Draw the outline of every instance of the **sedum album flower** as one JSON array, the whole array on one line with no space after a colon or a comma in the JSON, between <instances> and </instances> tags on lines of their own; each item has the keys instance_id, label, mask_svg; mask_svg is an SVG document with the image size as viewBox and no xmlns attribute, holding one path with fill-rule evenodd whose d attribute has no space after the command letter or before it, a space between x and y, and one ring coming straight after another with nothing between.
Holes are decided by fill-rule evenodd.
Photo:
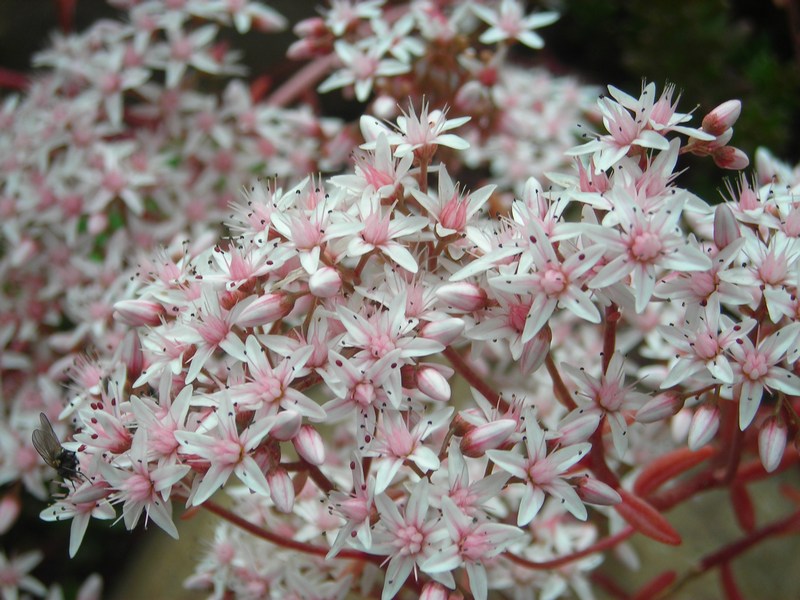
<instances>
[{"instance_id":1,"label":"sedum album flower","mask_svg":"<svg viewBox=\"0 0 800 600\"><path fill-rule=\"evenodd\" d=\"M578 443L549 452L547 446L544 431L538 423L534 411L528 411L525 418L524 457L513 450L488 450L487 454L492 462L511 475L520 479L526 486L518 509L517 522L518 526L525 526L533 520L543 505L548 493L563 502L568 511L581 520L586 520L587 516L586 508L573 487L563 477L572 466L584 458L591 447L590 443Z\"/></svg>"},{"instance_id":2,"label":"sedum album flower","mask_svg":"<svg viewBox=\"0 0 800 600\"><path fill-rule=\"evenodd\" d=\"M274 423L274 419L270 417L259 419L240 432L237 423L237 413L229 395L224 395L214 416L207 417L216 423L204 429L208 432L194 431L175 431L175 437L181 445L181 453L207 461L209 465L208 470L199 477L199 484L194 485L188 500L190 504L196 506L201 504L226 483L231 474L235 474L243 484L256 493L270 496L269 485L263 472L251 454L269 432Z\"/></svg>"}]
</instances>

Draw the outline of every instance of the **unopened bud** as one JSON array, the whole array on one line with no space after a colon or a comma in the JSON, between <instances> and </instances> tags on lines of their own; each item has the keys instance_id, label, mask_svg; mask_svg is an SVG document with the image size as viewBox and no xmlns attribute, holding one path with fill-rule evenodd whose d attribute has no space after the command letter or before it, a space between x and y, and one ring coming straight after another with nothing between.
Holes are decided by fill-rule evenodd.
<instances>
[{"instance_id":1,"label":"unopened bud","mask_svg":"<svg viewBox=\"0 0 800 600\"><path fill-rule=\"evenodd\" d=\"M712 156L715 164L721 168L732 170L738 170L745 169L749 164L749 159L743 151L737 148L730 146L725 146L714 150Z\"/></svg>"},{"instance_id":2,"label":"unopened bud","mask_svg":"<svg viewBox=\"0 0 800 600\"><path fill-rule=\"evenodd\" d=\"M21 504L18 495L14 493L8 493L0 499L0 535L5 534L15 523L21 511Z\"/></svg>"},{"instance_id":3,"label":"unopened bud","mask_svg":"<svg viewBox=\"0 0 800 600\"><path fill-rule=\"evenodd\" d=\"M271 499L275 506L279 511L287 514L292 512L295 496L294 487L291 478L286 470L280 467L270 471L267 475L267 481L269 485Z\"/></svg>"},{"instance_id":4,"label":"unopened bud","mask_svg":"<svg viewBox=\"0 0 800 600\"><path fill-rule=\"evenodd\" d=\"M772 416L765 421L760 430L758 440L759 456L764 467L767 472L773 472L779 465L782 460L787 441L787 429L785 425L774 416Z\"/></svg>"},{"instance_id":5,"label":"unopened bud","mask_svg":"<svg viewBox=\"0 0 800 600\"><path fill-rule=\"evenodd\" d=\"M250 303L241 311L236 319L236 324L242 327L254 327L266 325L275 322L289 314L293 307L294 303L292 298L288 295L280 292L268 293L260 296Z\"/></svg>"},{"instance_id":6,"label":"unopened bud","mask_svg":"<svg viewBox=\"0 0 800 600\"><path fill-rule=\"evenodd\" d=\"M600 424L601 417L599 412L591 412L583 414L577 414L573 417L568 416L558 427L559 437L558 436L559 443L563 446L567 446L587 441Z\"/></svg>"},{"instance_id":7,"label":"unopened bud","mask_svg":"<svg viewBox=\"0 0 800 600\"><path fill-rule=\"evenodd\" d=\"M450 600L449 592L447 588L438 582L429 581L424 586L419 596L420 600Z\"/></svg>"},{"instance_id":8,"label":"unopened bud","mask_svg":"<svg viewBox=\"0 0 800 600\"><path fill-rule=\"evenodd\" d=\"M329 298L338 294L341 288L342 281L338 271L331 267L326 266L319 269L310 276L308 284L310 292L315 296L321 298Z\"/></svg>"},{"instance_id":9,"label":"unopened bud","mask_svg":"<svg viewBox=\"0 0 800 600\"><path fill-rule=\"evenodd\" d=\"M431 367L423 367L417 373L416 381L417 387L420 391L435 400L443 402L450 400L451 394L450 386L446 378L437 370Z\"/></svg>"},{"instance_id":10,"label":"unopened bud","mask_svg":"<svg viewBox=\"0 0 800 600\"><path fill-rule=\"evenodd\" d=\"M516 430L517 422L511 419L501 419L475 427L468 431L461 441L460 448L464 456L475 458L483 456L487 450L497 449L508 440L512 433Z\"/></svg>"},{"instance_id":11,"label":"unopened bud","mask_svg":"<svg viewBox=\"0 0 800 600\"><path fill-rule=\"evenodd\" d=\"M452 308L464 312L470 312L478 310L486 306L487 296L485 290L475 284L464 281L451 283L445 284L436 289L436 295L448 308Z\"/></svg>"},{"instance_id":12,"label":"unopened bud","mask_svg":"<svg viewBox=\"0 0 800 600\"><path fill-rule=\"evenodd\" d=\"M158 326L161 322L161 318L165 313L163 306L158 303L146 300L124 300L116 302L113 306L115 320L133 327L144 326Z\"/></svg>"},{"instance_id":13,"label":"unopened bud","mask_svg":"<svg viewBox=\"0 0 800 600\"><path fill-rule=\"evenodd\" d=\"M707 132L715 136L718 136L734 125L741 113L741 102L738 100L728 100L715 108L704 117L702 121L702 129Z\"/></svg>"},{"instance_id":14,"label":"unopened bud","mask_svg":"<svg viewBox=\"0 0 800 600\"><path fill-rule=\"evenodd\" d=\"M288 441L295 437L300 431L302 420L302 416L298 413L292 410L284 410L275 415L273 424L270 430L270 436L279 441Z\"/></svg>"},{"instance_id":15,"label":"unopened bud","mask_svg":"<svg viewBox=\"0 0 800 600\"><path fill-rule=\"evenodd\" d=\"M667 391L654 397L638 410L635 416L636 421L642 423L653 423L670 417L676 414L683 407L684 401L677 392Z\"/></svg>"},{"instance_id":16,"label":"unopened bud","mask_svg":"<svg viewBox=\"0 0 800 600\"><path fill-rule=\"evenodd\" d=\"M313 426L305 424L301 426L300 430L296 436L292 439L293 444L298 454L309 463L318 466L324 464L325 460L325 446L319 433Z\"/></svg>"},{"instance_id":17,"label":"unopened bud","mask_svg":"<svg viewBox=\"0 0 800 600\"><path fill-rule=\"evenodd\" d=\"M696 410L689 426L688 439L688 445L691 450L696 450L704 446L712 440L719 428L720 422L719 408L715 406L702 405Z\"/></svg>"},{"instance_id":18,"label":"unopened bud","mask_svg":"<svg viewBox=\"0 0 800 600\"><path fill-rule=\"evenodd\" d=\"M741 234L736 220L729 206L725 204L721 204L716 207L714 216L713 229L713 238L716 245L719 249L723 249L733 242L741 237Z\"/></svg>"},{"instance_id":19,"label":"unopened bud","mask_svg":"<svg viewBox=\"0 0 800 600\"><path fill-rule=\"evenodd\" d=\"M578 496L586 503L603 506L610 506L621 503L622 497L610 486L602 482L587 475L578 479L576 489Z\"/></svg>"},{"instance_id":20,"label":"unopened bud","mask_svg":"<svg viewBox=\"0 0 800 600\"><path fill-rule=\"evenodd\" d=\"M423 326L420 331L420 335L425 338L435 340L446 346L455 341L461 334L465 326L465 322L459 318L445 318L437 321L430 321Z\"/></svg>"}]
</instances>

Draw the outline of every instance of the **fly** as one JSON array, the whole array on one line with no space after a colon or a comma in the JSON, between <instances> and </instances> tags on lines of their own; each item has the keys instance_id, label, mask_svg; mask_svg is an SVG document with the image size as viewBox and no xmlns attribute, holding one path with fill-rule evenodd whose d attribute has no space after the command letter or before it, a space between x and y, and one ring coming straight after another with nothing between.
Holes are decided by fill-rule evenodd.
<instances>
[{"instance_id":1,"label":"fly","mask_svg":"<svg viewBox=\"0 0 800 600\"><path fill-rule=\"evenodd\" d=\"M32 442L35 448L47 465L54 469L62 478L71 480L79 479L84 476L78 469L79 463L76 453L65 448L61 444L48 418L44 413L40 413L40 427L34 430L32 434Z\"/></svg>"}]
</instances>

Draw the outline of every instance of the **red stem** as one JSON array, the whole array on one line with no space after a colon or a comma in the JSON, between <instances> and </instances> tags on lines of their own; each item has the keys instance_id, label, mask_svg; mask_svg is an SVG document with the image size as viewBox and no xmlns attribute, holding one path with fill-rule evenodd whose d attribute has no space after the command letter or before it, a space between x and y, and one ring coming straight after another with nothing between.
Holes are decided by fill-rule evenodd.
<instances>
[{"instance_id":1,"label":"red stem","mask_svg":"<svg viewBox=\"0 0 800 600\"><path fill-rule=\"evenodd\" d=\"M740 539L724 546L701 560L696 570L697 573L705 572L715 567L729 562L766 538L776 535L787 533L793 528L800 527L800 509L786 517L754 531Z\"/></svg>"},{"instance_id":2,"label":"red stem","mask_svg":"<svg viewBox=\"0 0 800 600\"><path fill-rule=\"evenodd\" d=\"M327 56L316 59L297 71L294 76L287 80L268 97L267 104L274 106L284 106L288 105L311 86L312 86L328 72L338 59L337 55L334 53Z\"/></svg>"},{"instance_id":3,"label":"red stem","mask_svg":"<svg viewBox=\"0 0 800 600\"><path fill-rule=\"evenodd\" d=\"M615 534L603 539L588 547L582 550L547 561L537 562L531 561L509 552L505 552L504 556L513 562L522 566L533 569L540 570L554 569L589 555L609 549L615 546L633 535L634 530L631 526L627 526Z\"/></svg>"},{"instance_id":4,"label":"red stem","mask_svg":"<svg viewBox=\"0 0 800 600\"><path fill-rule=\"evenodd\" d=\"M570 411L576 409L577 405L571 396L558 371L551 354L549 352L545 359L545 365L553 383L553 389L556 399Z\"/></svg>"},{"instance_id":5,"label":"red stem","mask_svg":"<svg viewBox=\"0 0 800 600\"><path fill-rule=\"evenodd\" d=\"M469 384L480 392L494 406L501 412L507 412L510 408L509 404L485 381L480 377L464 359L459 352L451 346L447 346L442 354L447 358L454 368Z\"/></svg>"},{"instance_id":6,"label":"red stem","mask_svg":"<svg viewBox=\"0 0 800 600\"><path fill-rule=\"evenodd\" d=\"M200 506L255 536L268 541L278 546L313 555L325 557L330 549L297 541L282 535L279 535L264 529L239 516L227 509L212 501L208 500ZM342 549L335 558L350 559L370 562L380 565L385 557L367 554L356 550Z\"/></svg>"}]
</instances>

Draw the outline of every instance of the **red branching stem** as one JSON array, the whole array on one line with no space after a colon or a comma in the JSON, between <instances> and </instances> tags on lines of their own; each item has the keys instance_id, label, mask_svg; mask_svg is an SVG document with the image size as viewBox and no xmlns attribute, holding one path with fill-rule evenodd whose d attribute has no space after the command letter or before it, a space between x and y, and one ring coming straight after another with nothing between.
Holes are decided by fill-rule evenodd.
<instances>
[{"instance_id":1,"label":"red branching stem","mask_svg":"<svg viewBox=\"0 0 800 600\"><path fill-rule=\"evenodd\" d=\"M531 569L544 570L557 568L575 561L589 555L610 549L632 536L635 530L630 526L627 526L615 534L601 540L584 549L551 560L539 562L531 561L510 552L506 552L504 556L513 562L520 565Z\"/></svg>"},{"instance_id":2,"label":"red branching stem","mask_svg":"<svg viewBox=\"0 0 800 600\"><path fill-rule=\"evenodd\" d=\"M708 555L701 560L696 569L697 574L706 572L715 567L729 562L766 538L791 532L800 528L800 509L786 517L756 530Z\"/></svg>"},{"instance_id":3,"label":"red branching stem","mask_svg":"<svg viewBox=\"0 0 800 600\"><path fill-rule=\"evenodd\" d=\"M720 576L723 589L727 600L744 600L744 597L739 590L731 567L730 562L725 562L720 569Z\"/></svg>"},{"instance_id":4,"label":"red branching stem","mask_svg":"<svg viewBox=\"0 0 800 600\"><path fill-rule=\"evenodd\" d=\"M267 100L267 104L274 106L285 106L289 104L312 86L328 72L338 59L336 53L316 59L297 71L292 77L285 82L270 95Z\"/></svg>"},{"instance_id":5,"label":"red branching stem","mask_svg":"<svg viewBox=\"0 0 800 600\"><path fill-rule=\"evenodd\" d=\"M733 480L738 468L741 457L744 432L740 430L738 422L738 408L736 404L728 402L721 402L721 428L722 444L726 451L721 457L726 461L725 470L724 481L728 483Z\"/></svg>"},{"instance_id":6,"label":"red branching stem","mask_svg":"<svg viewBox=\"0 0 800 600\"><path fill-rule=\"evenodd\" d=\"M604 374L607 371L610 361L616 349L616 339L617 325L621 317L621 313L615 304L612 304L605 309L605 323L603 341L602 370Z\"/></svg>"},{"instance_id":7,"label":"red branching stem","mask_svg":"<svg viewBox=\"0 0 800 600\"><path fill-rule=\"evenodd\" d=\"M200 506L253 535L281 547L308 554L325 557L330 549L327 548L297 541L283 535L279 535L258 526L237 515L231 511L212 501L206 501ZM358 560L381 564L385 557L370 555L356 550L344 549L337 554L337 558Z\"/></svg>"},{"instance_id":8,"label":"red branching stem","mask_svg":"<svg viewBox=\"0 0 800 600\"><path fill-rule=\"evenodd\" d=\"M464 359L459 352L449 345L442 353L448 360L459 374L473 387L486 397L493 406L496 406L499 411L504 412L508 411L510 408L507 402L482 378L475 371Z\"/></svg>"},{"instance_id":9,"label":"red branching stem","mask_svg":"<svg viewBox=\"0 0 800 600\"><path fill-rule=\"evenodd\" d=\"M302 461L305 463L306 469L310 477L316 484L321 491L327 494L333 490L335 486L331 482L320 470L318 467L305 461Z\"/></svg>"},{"instance_id":10,"label":"red branching stem","mask_svg":"<svg viewBox=\"0 0 800 600\"><path fill-rule=\"evenodd\" d=\"M570 411L576 409L577 405L571 396L559 373L551 354L548 353L545 359L546 368L553 382L553 389L556 399Z\"/></svg>"}]
</instances>

